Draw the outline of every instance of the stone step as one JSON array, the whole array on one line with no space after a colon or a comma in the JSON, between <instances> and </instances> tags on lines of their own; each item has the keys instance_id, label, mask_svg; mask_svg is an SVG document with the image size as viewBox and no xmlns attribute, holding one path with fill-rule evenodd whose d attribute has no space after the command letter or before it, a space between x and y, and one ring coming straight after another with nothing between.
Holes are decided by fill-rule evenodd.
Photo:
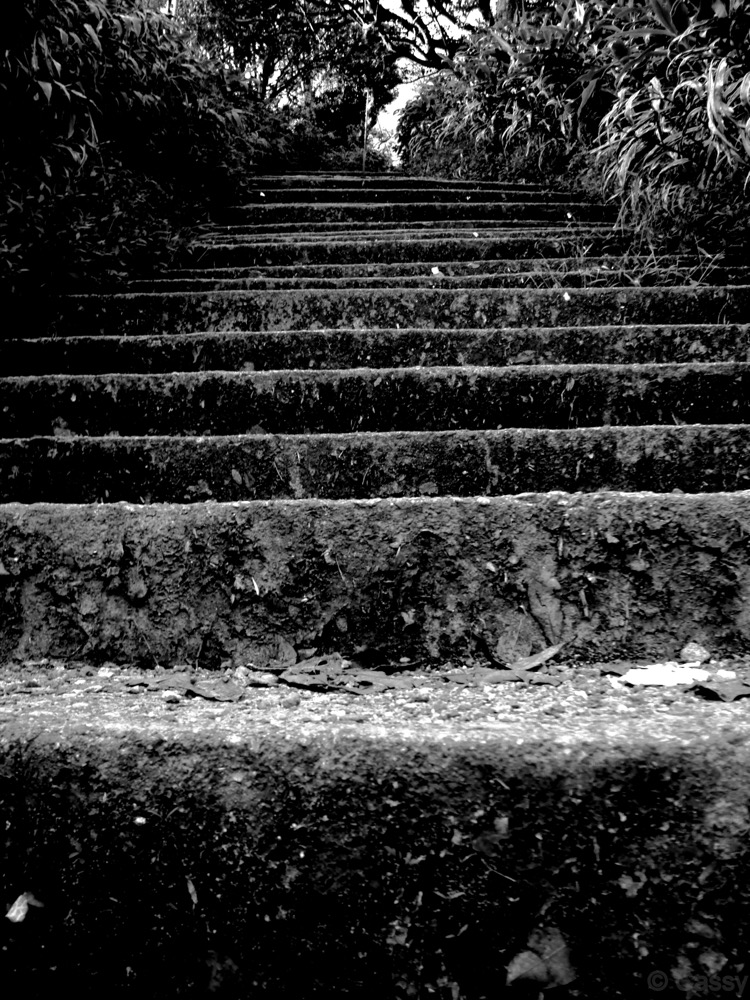
<instances>
[{"instance_id":1,"label":"stone step","mask_svg":"<svg viewBox=\"0 0 750 1000\"><path fill-rule=\"evenodd\" d=\"M298 202L239 205L213 211L214 222L270 224L281 223L288 226L298 224L344 222L349 225L356 222L380 222L397 223L429 221L464 220L487 221L535 219L558 222L575 221L613 222L617 215L609 207L582 201L529 201L525 199L512 201L492 201L468 200L443 202L427 201L390 202Z\"/></svg>"},{"instance_id":2,"label":"stone step","mask_svg":"<svg viewBox=\"0 0 750 1000\"><path fill-rule=\"evenodd\" d=\"M283 277L251 276L228 278L198 276L187 278L173 276L132 281L128 285L129 291L152 292L236 290L266 290L308 288L330 289L349 288L444 288L448 289L528 287L621 287L625 284L645 286L686 285L686 274L654 271L645 274L642 279L605 267L560 271L549 268L505 273L445 274L439 267L426 265L421 275L397 276L393 275L338 277ZM690 284L713 285L747 285L750 279L750 267L733 271L717 268Z\"/></svg>"},{"instance_id":3,"label":"stone step","mask_svg":"<svg viewBox=\"0 0 750 1000\"><path fill-rule=\"evenodd\" d=\"M392 174L366 174L331 171L327 172L321 171L316 174L302 173L270 174L253 175L246 184L248 192L272 189L297 188L313 194L320 188L332 187L339 188L386 187L396 191L403 188L422 188L437 189L448 188L459 190L515 191L532 195L536 192L545 192L549 190L548 185L529 182L508 182L450 179Z\"/></svg>"},{"instance_id":4,"label":"stone step","mask_svg":"<svg viewBox=\"0 0 750 1000\"><path fill-rule=\"evenodd\" d=\"M506 219L491 220L470 218L458 220L442 219L399 222L377 221L312 221L305 223L288 223L263 220L244 224L204 225L195 229L198 244L231 243L246 243L262 239L269 242L312 242L347 239L395 239L415 241L433 239L441 236L477 239L493 237L536 236L540 238L590 234L616 236L616 232L610 221L575 220L572 216L557 222L532 216L519 219L510 216Z\"/></svg>"},{"instance_id":5,"label":"stone step","mask_svg":"<svg viewBox=\"0 0 750 1000\"><path fill-rule=\"evenodd\" d=\"M3 566L2 656L35 659L47 656L127 663L267 664L279 637L295 647L336 649L345 656L364 646L378 647L386 658L433 658L439 662L474 651L477 630L487 636L491 649L502 636L519 635L532 651L566 640L567 656L590 661L624 657L673 657L687 637L700 635L705 645L726 652L748 648L750 580L745 568L750 522L750 493L687 494L555 492L502 497L365 500L285 500L177 505L83 504L0 505L0 549Z\"/></svg>"},{"instance_id":6,"label":"stone step","mask_svg":"<svg viewBox=\"0 0 750 1000\"><path fill-rule=\"evenodd\" d=\"M438 230L371 232L365 237L362 232L338 233L334 237L316 240L293 236L260 239L253 242L224 242L195 240L182 256L184 266L214 268L221 267L364 264L381 263L387 264L447 260L478 261L503 257L527 258L536 254L546 259L574 256L584 253L618 253L628 248L629 240L602 227L594 228L587 226L563 231L546 229L525 232L497 230L493 232L477 229L464 231Z\"/></svg>"},{"instance_id":7,"label":"stone step","mask_svg":"<svg viewBox=\"0 0 750 1000\"><path fill-rule=\"evenodd\" d=\"M197 436L257 433L319 433L466 429L491 430L512 427L565 428L602 425L695 424L745 423L750 417L750 362L694 364L552 365L500 367L463 367L297 371L31 376L0 379L0 437L30 437L40 435L156 435Z\"/></svg>"},{"instance_id":8,"label":"stone step","mask_svg":"<svg viewBox=\"0 0 750 1000\"><path fill-rule=\"evenodd\" d=\"M563 235L581 235L588 234L623 238L623 231L615 229L610 220L577 220L570 216L558 221L530 216L519 219L510 216L504 219L488 219L478 218L421 220L400 222L382 221L314 221L294 223L274 222L262 219L253 222L214 224L204 224L191 231L199 241L216 242L225 237L227 242L257 240L264 236L267 241L282 242L297 237L301 242L320 241L361 240L365 238L376 240L384 239L418 241L441 238L468 239L508 238L530 236L558 238ZM632 243L632 239L622 241L625 246Z\"/></svg>"},{"instance_id":9,"label":"stone step","mask_svg":"<svg viewBox=\"0 0 750 1000\"><path fill-rule=\"evenodd\" d=\"M680 363L750 361L750 324L709 324L491 328L438 330L433 328L304 330L295 331L202 333L167 335L41 337L7 341L2 366L6 375L78 374L305 369L378 368L452 366L490 366L546 364Z\"/></svg>"},{"instance_id":10,"label":"stone step","mask_svg":"<svg viewBox=\"0 0 750 1000\"><path fill-rule=\"evenodd\" d=\"M389 183L379 185L371 182L364 186L351 184L331 184L319 187L266 185L260 181L244 193L242 208L255 204L317 203L321 202L329 204L428 202L442 203L453 202L478 201L487 203L512 201L528 203L553 201L558 203L581 201L576 195L541 187L530 189L522 185L512 185L475 187L464 185L449 184L437 185L416 184L395 187Z\"/></svg>"},{"instance_id":11,"label":"stone step","mask_svg":"<svg viewBox=\"0 0 750 1000\"><path fill-rule=\"evenodd\" d=\"M478 274L507 275L540 271L563 275L572 272L605 272L623 277L621 283L653 283L652 276L661 274L669 284L679 275L684 277L683 284L709 282L714 283L714 278L723 274L733 278L747 273L749 267L742 261L699 262L688 256L671 255L655 258L651 255L630 255L617 259L611 255L603 256L552 257L546 259L538 256L531 258L509 258L466 260L432 260L390 263L267 265L255 267L179 267L167 268L159 272L158 280L176 279L185 280L200 278L223 280L256 277L283 279L297 278L314 279L334 279L423 277L432 266L449 276L474 276Z\"/></svg>"},{"instance_id":12,"label":"stone step","mask_svg":"<svg viewBox=\"0 0 750 1000\"><path fill-rule=\"evenodd\" d=\"M73 295L38 303L38 315L34 317L31 303L26 321L28 332L59 336L118 333L122 335L232 330L295 330L321 328L380 327L422 327L573 326L606 324L741 323L747 319L750 302L750 286L714 287L683 286L639 288L612 288L410 289L351 289L325 290L177 292Z\"/></svg>"},{"instance_id":13,"label":"stone step","mask_svg":"<svg viewBox=\"0 0 750 1000\"><path fill-rule=\"evenodd\" d=\"M196 698L165 704L162 691L135 693L132 674L99 679L69 668L49 682L42 667L32 693L7 697L9 711L26 702L7 727L0 759L6 898L29 892L38 903L21 924L3 920L2 974L10 995L100 997L251 997L270 1000L433 996L443 1000L525 995L506 984L510 969L531 965L529 943L550 961L562 986L548 993L613 1000L707 995L717 983L727 996L742 996L746 985L747 890L738 876L747 866L748 819L743 776L749 768L747 715L738 706L627 696L596 698L580 687L552 698L508 684L477 692L458 684L360 696L250 690L248 700L219 705ZM536 958L537 975L551 977L546 961ZM146 672L142 679L168 682L169 674Z\"/></svg>"},{"instance_id":14,"label":"stone step","mask_svg":"<svg viewBox=\"0 0 750 1000\"><path fill-rule=\"evenodd\" d=\"M591 1000L715 993L742 995L747 954L748 726L744 704L703 701L695 690L636 690L602 675L602 661L674 659L690 638L731 666L750 649L749 288L674 286L672 271L664 287L464 289L381 288L92 295L29 303L5 337L0 395L0 531L0 661L13 661L0 675L0 804L4 841L0 872L7 907L33 892L28 914L0 922L0 980L9 995L139 998L207 997L483 1000L556 992ZM385 178L334 173L254 179L248 185L319 190L321 214L334 186L341 221L208 227L181 263L215 281L215 268L278 268L335 267L315 279L407 276L426 262L511 259L516 284L534 255L553 271L565 259L622 253L629 235L591 224L481 223L357 224L360 187L382 188ZM501 668L540 651L557 657L529 675ZM522 963L537 979L506 983ZM397 177L387 184L432 188L421 180ZM524 202L547 203L530 187Z\"/></svg>"},{"instance_id":15,"label":"stone step","mask_svg":"<svg viewBox=\"0 0 750 1000\"><path fill-rule=\"evenodd\" d=\"M186 503L289 498L348 499L399 496L488 496L556 490L575 491L727 492L750 488L750 428L744 425L593 427L570 430L518 429L487 431L461 431L190 437L39 437L0 440L0 501L79 503L126 501L132 503Z\"/></svg>"}]
</instances>

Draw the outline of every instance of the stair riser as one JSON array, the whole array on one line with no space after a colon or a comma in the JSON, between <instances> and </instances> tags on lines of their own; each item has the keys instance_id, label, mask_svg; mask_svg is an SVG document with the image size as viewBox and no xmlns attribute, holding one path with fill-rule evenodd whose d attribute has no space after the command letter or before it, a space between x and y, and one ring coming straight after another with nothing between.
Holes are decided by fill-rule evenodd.
<instances>
[{"instance_id":1,"label":"stair riser","mask_svg":"<svg viewBox=\"0 0 750 1000\"><path fill-rule=\"evenodd\" d=\"M651 273L638 280L630 280L623 273L596 269L559 272L550 268L504 274L432 275L430 264L425 264L422 275L409 276L345 277L335 278L313 277L283 278L250 277L238 278L213 278L207 277L155 279L130 282L128 291L148 293L165 292L243 290L261 291L268 290L375 288L382 289L409 288L441 289L530 288L622 287L631 284L645 287L684 286L690 283L686 274ZM699 284L711 286L747 284L750 272L734 274L718 271L704 279Z\"/></svg>"},{"instance_id":2,"label":"stair riser","mask_svg":"<svg viewBox=\"0 0 750 1000\"><path fill-rule=\"evenodd\" d=\"M529 191L517 186L500 187L496 189L450 185L436 186L426 186L414 185L401 187L369 185L365 186L338 186L334 185L316 188L267 186L261 183L254 190L243 193L242 207L246 212L258 205L301 203L322 203L333 204L431 202L443 204L469 202L501 203L522 201L529 204L549 202L563 203L581 201L574 195L543 188L534 189ZM231 218L235 218L235 208L221 213Z\"/></svg>"},{"instance_id":3,"label":"stair riser","mask_svg":"<svg viewBox=\"0 0 750 1000\"><path fill-rule=\"evenodd\" d=\"M746 806L736 778L750 768L747 746L731 737L678 749L678 738L606 746L549 735L549 719L531 734L507 719L496 736L452 735L390 733L387 740L352 724L332 737L320 732L297 739L299 709L288 713L281 733L266 727L237 736L216 720L214 732L195 737L178 723L179 712L136 737L116 725L103 735L78 727L8 735L0 762L0 807L7 826L0 879L15 892L21 871L44 909L31 908L25 924L7 926L2 972L10 993L31 999L69 995L84 998L250 997L266 1000L416 996L500 997L506 993L507 966L536 929L557 925L585 997L647 997L647 983L680 983L664 996L681 996L685 981L667 974L690 966L688 957L718 943L728 996L741 996L750 908L747 885ZM508 833L499 843L496 825L506 821ZM632 946L647 933L648 951ZM645 889L626 894L631 882Z\"/></svg>"},{"instance_id":4,"label":"stair riser","mask_svg":"<svg viewBox=\"0 0 750 1000\"><path fill-rule=\"evenodd\" d=\"M535 269L563 274L580 269L595 272L602 270L620 274L625 285L626 275L635 276L641 274L660 273L666 276L681 274L692 280L712 279L724 272L721 266L697 266L695 261L680 256L665 257L657 271L652 257L630 255L614 260L610 257L585 256L562 258L551 258L542 264L538 260L506 258L469 261L442 260L406 263L310 265L252 268L175 268L160 272L160 279L204 279L231 280L256 277L277 279L306 278L310 279L423 277L429 267L436 266L448 276L487 274L514 274ZM728 268L731 275L750 274L750 268L738 263Z\"/></svg>"},{"instance_id":5,"label":"stair riser","mask_svg":"<svg viewBox=\"0 0 750 1000\"><path fill-rule=\"evenodd\" d=\"M536 253L546 258L576 256L588 245L596 254L605 253L609 247L615 253L625 248L626 242L610 235L585 233L563 236L558 233L544 236L442 237L424 236L411 242L405 238L387 237L365 240L354 238L315 242L260 242L253 244L195 245L186 257L186 266L218 267L233 266L285 266L301 264L324 265L384 263L437 261L446 259L472 261L502 257L528 258Z\"/></svg>"},{"instance_id":6,"label":"stair riser","mask_svg":"<svg viewBox=\"0 0 750 1000\"><path fill-rule=\"evenodd\" d=\"M259 333L192 334L165 336L41 338L7 342L3 365L6 375L59 373L63 374L246 370L377 368L448 365L503 366L513 364L637 363L750 361L750 325L724 325L567 327L439 331L432 329L310 331Z\"/></svg>"},{"instance_id":7,"label":"stair riser","mask_svg":"<svg viewBox=\"0 0 750 1000\"><path fill-rule=\"evenodd\" d=\"M528 430L395 434L375 434L234 438L99 438L0 440L0 502L48 502L85 503L126 501L134 503L182 503L287 498L351 499L384 496L493 496L525 492L606 490L698 493L741 490L750 488L750 427L687 427L595 428L570 431Z\"/></svg>"},{"instance_id":8,"label":"stair riser","mask_svg":"<svg viewBox=\"0 0 750 1000\"><path fill-rule=\"evenodd\" d=\"M385 185L396 190L404 188L424 188L435 189L450 188L463 190L513 191L531 197L534 193L550 191L548 185L537 183L447 179L410 175L399 175L376 173L354 174L337 171L321 171L313 175L305 173L269 174L258 174L249 179L247 186L248 194L261 190L295 188L302 186L312 194L320 189L337 188L381 188Z\"/></svg>"},{"instance_id":9,"label":"stair riser","mask_svg":"<svg viewBox=\"0 0 750 1000\"><path fill-rule=\"evenodd\" d=\"M74 296L46 303L48 321L28 317L30 329L60 336L75 334L136 334L209 332L219 330L283 330L355 327L418 327L575 326L607 323L638 324L745 322L750 312L750 285L730 288L520 289L450 291L409 289L361 291L357 290L329 291L174 293Z\"/></svg>"},{"instance_id":10,"label":"stair riser","mask_svg":"<svg viewBox=\"0 0 750 1000\"><path fill-rule=\"evenodd\" d=\"M581 221L614 221L613 210L601 206L578 202L514 201L487 202L462 200L445 204L431 201L419 202L370 204L300 203L278 204L257 204L234 207L226 213L214 213L214 222L229 222L237 226L243 222L265 224L280 222L286 225L313 222L392 222L466 220L540 219L563 223Z\"/></svg>"},{"instance_id":11,"label":"stair riser","mask_svg":"<svg viewBox=\"0 0 750 1000\"><path fill-rule=\"evenodd\" d=\"M750 420L750 364L681 366L523 367L516 368L355 370L324 372L218 373L112 376L21 377L0 382L4 404L0 417L0 437L27 437L52 434L191 435L199 436L253 433L258 426L268 433L440 430L521 427L563 428L607 424L631 425L744 423Z\"/></svg>"},{"instance_id":12,"label":"stair riser","mask_svg":"<svg viewBox=\"0 0 750 1000\"><path fill-rule=\"evenodd\" d=\"M536 649L567 638L570 653L593 660L615 656L674 656L686 638L699 633L710 648L743 649L750 640L750 494L677 495L601 493L593 496L560 494L479 500L305 501L236 504L136 507L125 505L7 505L0 508L0 557L10 576L3 576L0 656L91 658L131 663L265 663L279 635L298 646L322 646L346 652L370 644L394 656L452 657L474 649L474 633L483 632L491 645L515 634Z\"/></svg>"},{"instance_id":13,"label":"stair riser","mask_svg":"<svg viewBox=\"0 0 750 1000\"><path fill-rule=\"evenodd\" d=\"M612 220L595 222L564 219L565 224L534 216L518 219L512 216L502 219L492 220L472 218L461 220L446 219L402 221L315 221L287 223L261 220L252 224L232 225L207 225L196 230L196 239L209 245L228 243L242 244L261 240L273 243L300 243L363 238L374 241L391 238L418 242L439 237L459 237L477 239L496 237L531 237L544 238L585 234L616 235Z\"/></svg>"}]
</instances>

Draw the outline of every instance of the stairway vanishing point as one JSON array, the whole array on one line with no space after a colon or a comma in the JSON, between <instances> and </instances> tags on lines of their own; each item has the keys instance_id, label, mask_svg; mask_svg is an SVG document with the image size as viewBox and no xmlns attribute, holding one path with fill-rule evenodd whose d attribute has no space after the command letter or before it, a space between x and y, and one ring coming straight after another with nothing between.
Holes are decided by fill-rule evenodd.
<instances>
[{"instance_id":1,"label":"stairway vanishing point","mask_svg":"<svg viewBox=\"0 0 750 1000\"><path fill-rule=\"evenodd\" d=\"M123 669L137 691L137 674L270 672L316 656L341 656L389 674L511 664L555 646L561 675L582 676L604 661L673 661L689 640L721 658L750 648L750 288L747 266L633 255L609 208L539 186L320 173L255 177L244 204L218 212L172 269L109 293L80 293L26 304L25 326L4 339L0 389L0 655L14 697L14 670L30 662L44 676L74 668L95 679ZM646 700L635 710L539 712L528 689L481 688L497 704L467 721L454 707L415 718L430 692L360 694L355 715L324 691L305 699L250 685L237 702L164 700L165 684L136 696L93 688L81 699L28 694L28 712L0 708L0 796L7 834L0 878L8 908L20 892L45 902L22 921L4 921L0 974L41 996L75 982L79 995L480 999L540 994L592 997L704 996L711 978L735 996L747 962L749 798L746 703L702 702L673 715Z\"/></svg>"}]
</instances>

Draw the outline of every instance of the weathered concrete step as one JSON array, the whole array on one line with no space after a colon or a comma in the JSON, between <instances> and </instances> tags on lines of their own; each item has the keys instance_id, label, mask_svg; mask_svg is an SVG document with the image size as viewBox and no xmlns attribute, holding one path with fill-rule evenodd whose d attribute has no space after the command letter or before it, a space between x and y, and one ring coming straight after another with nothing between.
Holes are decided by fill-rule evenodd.
<instances>
[{"instance_id":1,"label":"weathered concrete step","mask_svg":"<svg viewBox=\"0 0 750 1000\"><path fill-rule=\"evenodd\" d=\"M357 501L312 500L135 506L125 504L0 506L0 558L4 567L0 658L69 657L126 663L266 664L279 637L296 646L335 649L346 655L363 646L378 648L385 657L452 657L475 649L475 632L482 632L492 648L509 637L531 650L568 640L568 655L594 660L644 655L673 658L689 635L725 652L746 649L750 638L750 493L693 495L637 493L552 494L489 498L422 498Z\"/></svg>"},{"instance_id":2,"label":"weathered concrete step","mask_svg":"<svg viewBox=\"0 0 750 1000\"><path fill-rule=\"evenodd\" d=\"M198 242L213 243L248 242L262 238L278 242L297 238L302 241L326 241L350 238L361 239L365 237L375 239L394 238L412 240L432 239L442 236L478 239L495 236L553 236L589 233L615 235L615 230L610 221L600 222L567 218L559 223L542 218L516 219L512 217L504 220L469 219L452 221L440 219L398 223L384 222L316 222L302 223L264 222L230 225L206 225L196 229Z\"/></svg>"},{"instance_id":3,"label":"weathered concrete step","mask_svg":"<svg viewBox=\"0 0 750 1000\"><path fill-rule=\"evenodd\" d=\"M380 188L385 185L394 190L405 188L420 188L439 189L447 187L459 190L517 191L523 194L549 190L547 185L534 183L447 179L412 175L382 174L354 174L332 171L315 173L261 174L248 179L247 190L252 193L256 190L276 189L290 187L302 187L310 193L327 186L358 188L376 187Z\"/></svg>"},{"instance_id":4,"label":"weathered concrete step","mask_svg":"<svg viewBox=\"0 0 750 1000\"><path fill-rule=\"evenodd\" d=\"M618 253L627 249L630 242L627 237L598 230L585 229L569 233L546 230L537 234L512 232L488 236L480 232L461 234L407 233L371 234L365 239L361 233L325 241L278 239L266 239L253 243L201 243L199 239L183 254L183 262L190 267L260 266L264 265L410 263L446 259L471 261L509 257L528 258L534 255L550 258L575 256L584 253Z\"/></svg>"},{"instance_id":5,"label":"weathered concrete step","mask_svg":"<svg viewBox=\"0 0 750 1000\"><path fill-rule=\"evenodd\" d=\"M144 292L203 291L242 289L255 290L367 288L444 288L448 289L530 287L621 287L630 285L645 287L676 285L684 286L688 283L686 273L647 271L640 279L637 275L602 267L561 271L545 267L507 273L481 273L450 275L443 273L439 267L426 265L421 275L396 275L337 277L284 277L250 276L232 278L199 276L187 278L173 277L143 279L128 282L127 290ZM750 278L750 267L734 272L717 268L689 284L714 286L731 285L747 285Z\"/></svg>"},{"instance_id":6,"label":"weathered concrete step","mask_svg":"<svg viewBox=\"0 0 750 1000\"><path fill-rule=\"evenodd\" d=\"M600 427L570 430L524 429L520 430L376 433L193 438L60 438L0 439L0 502L87 503L125 501L133 503L180 503L310 497L341 499L395 496L486 496L558 490L577 491L728 492L750 488L750 426Z\"/></svg>"},{"instance_id":7,"label":"weathered concrete step","mask_svg":"<svg viewBox=\"0 0 750 1000\"><path fill-rule=\"evenodd\" d=\"M419 690L349 698L339 695L251 691L247 700L218 707L197 698L166 707L159 692L123 693L117 675L97 693L83 672L51 694L41 668L36 693L7 699L11 717L0 742L0 808L6 824L1 877L9 900L27 891L43 904L18 925L5 920L0 972L11 996L86 998L252 997L261 1000L431 997L491 998L521 994L506 987L509 965L529 947L553 953L559 978L578 977L563 991L590 1000L705 996L717 982L726 996L742 997L747 980L745 929L750 916L746 881L748 818L743 776L750 768L747 719L737 705L630 698L588 709L585 690L572 690L558 710L535 689L444 692L426 682Z\"/></svg>"},{"instance_id":8,"label":"weathered concrete step","mask_svg":"<svg viewBox=\"0 0 750 1000\"><path fill-rule=\"evenodd\" d=\"M371 183L365 186L343 185L332 184L324 186L267 186L258 182L254 188L244 192L242 206L246 208L249 204L318 203L374 203L433 202L437 203L475 201L490 203L512 201L529 203L548 202L562 203L580 201L580 197L569 193L540 187L528 189L518 185L508 185L492 187L473 187L454 185L424 185L394 186L389 183L378 185Z\"/></svg>"},{"instance_id":9,"label":"weathered concrete step","mask_svg":"<svg viewBox=\"0 0 750 1000\"><path fill-rule=\"evenodd\" d=\"M27 331L60 336L75 334L137 334L210 332L224 330L288 330L355 327L425 327L570 326L608 324L641 324L745 322L750 312L750 286L714 287L681 286L661 288L532 288L448 290L442 289L354 289L326 290L179 292L74 295L27 304Z\"/></svg>"},{"instance_id":10,"label":"weathered concrete step","mask_svg":"<svg viewBox=\"0 0 750 1000\"><path fill-rule=\"evenodd\" d=\"M233 279L251 277L280 278L362 278L423 276L433 266L450 276L485 274L509 274L528 271L541 266L559 274L587 269L592 271L603 270L622 276L621 284L628 284L628 278L645 282L651 274L666 274L671 284L673 275L684 275L683 283L711 281L720 274L727 274L733 277L747 273L750 269L742 261L708 265L692 256L666 255L657 262L651 255L629 255L624 257L579 255L575 257L552 257L542 262L537 258L485 258L473 260L429 260L413 262L397 262L279 265L252 267L207 268L197 267L171 267L158 272L161 279L185 279L200 278Z\"/></svg>"},{"instance_id":11,"label":"weathered concrete step","mask_svg":"<svg viewBox=\"0 0 750 1000\"><path fill-rule=\"evenodd\" d=\"M287 433L485 429L512 427L568 428L581 426L694 423L744 423L750 421L750 363L716 363L708 364L537 366L470 368L353 369L341 371L219 372L137 375L39 376L0 379L0 437L12 438L54 434L207 436L265 432L274 434Z\"/></svg>"},{"instance_id":12,"label":"weathered concrete step","mask_svg":"<svg viewBox=\"0 0 750 1000\"><path fill-rule=\"evenodd\" d=\"M386 202L368 203L308 202L237 205L214 211L214 221L235 224L244 222L261 224L282 223L287 225L316 222L403 222L429 220L508 220L538 219L560 221L614 221L616 214L610 207L579 201L548 202L539 200L531 202L525 199L513 201L452 201L445 203L430 201Z\"/></svg>"},{"instance_id":13,"label":"weathered concrete step","mask_svg":"<svg viewBox=\"0 0 750 1000\"><path fill-rule=\"evenodd\" d=\"M493 366L543 364L683 363L750 361L750 324L663 325L536 327L437 330L433 328L307 330L271 332L235 332L121 337L110 335L32 338L7 341L3 355L4 375L83 374L152 372L372 368L446 366Z\"/></svg>"}]
</instances>

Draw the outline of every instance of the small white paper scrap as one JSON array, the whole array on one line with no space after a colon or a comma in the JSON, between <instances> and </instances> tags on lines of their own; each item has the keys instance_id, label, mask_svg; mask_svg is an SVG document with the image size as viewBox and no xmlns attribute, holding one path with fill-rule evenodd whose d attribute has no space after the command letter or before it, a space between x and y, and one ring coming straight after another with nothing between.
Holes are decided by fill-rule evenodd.
<instances>
[{"instance_id":1,"label":"small white paper scrap","mask_svg":"<svg viewBox=\"0 0 750 1000\"><path fill-rule=\"evenodd\" d=\"M667 662L632 668L621 676L620 681L633 685L666 686L689 685L698 682L705 682L711 674L707 670L674 662Z\"/></svg>"}]
</instances>

